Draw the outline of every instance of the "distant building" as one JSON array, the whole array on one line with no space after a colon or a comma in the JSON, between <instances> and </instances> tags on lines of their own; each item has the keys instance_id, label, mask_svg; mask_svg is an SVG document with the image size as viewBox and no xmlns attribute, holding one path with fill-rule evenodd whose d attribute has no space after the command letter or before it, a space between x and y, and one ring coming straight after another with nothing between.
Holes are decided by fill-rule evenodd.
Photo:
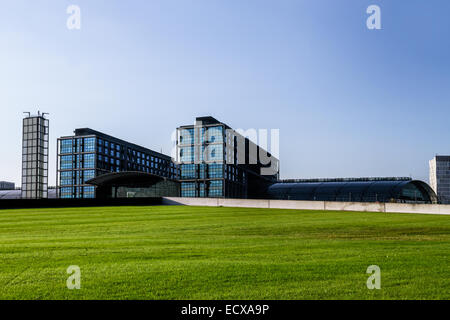
<instances>
[{"instance_id":1,"label":"distant building","mask_svg":"<svg viewBox=\"0 0 450 320\"><path fill-rule=\"evenodd\" d=\"M429 161L430 175L430 185L437 195L440 203L446 204L450 204L450 156L437 156Z\"/></svg>"},{"instance_id":2,"label":"distant building","mask_svg":"<svg viewBox=\"0 0 450 320\"><path fill-rule=\"evenodd\" d=\"M195 124L182 126L177 129L177 162L180 166L181 197L241 198L262 198L269 185L276 182L279 177L279 160L263 149L225 124L212 117L197 117ZM261 154L268 158L270 163L263 164ZM265 171L269 173L263 175Z\"/></svg>"},{"instance_id":3,"label":"distant building","mask_svg":"<svg viewBox=\"0 0 450 320\"><path fill-rule=\"evenodd\" d=\"M23 133L22 156L22 190L21 195L23 199L37 199L48 198L48 159L49 137L49 120L45 118L45 114L39 114L35 116L30 115L23 119Z\"/></svg>"},{"instance_id":4,"label":"distant building","mask_svg":"<svg viewBox=\"0 0 450 320\"><path fill-rule=\"evenodd\" d=\"M14 190L15 188L15 184L10 182L0 181L0 190Z\"/></svg>"},{"instance_id":5,"label":"distant building","mask_svg":"<svg viewBox=\"0 0 450 320\"><path fill-rule=\"evenodd\" d=\"M157 177L176 180L178 176L177 166L172 161L171 157L88 128L74 130L75 136L60 137L57 142L57 189L59 198L91 198L120 196L120 192L125 192L125 196L132 196L137 192L130 189L123 191L119 187L131 186L140 187L158 181ZM133 179L146 180L135 185L131 184ZM148 194L155 195L154 190L144 190ZM163 186L168 188L167 183ZM140 174L136 173L146 173L146 175ZM97 193L102 190L101 194Z\"/></svg>"}]
</instances>

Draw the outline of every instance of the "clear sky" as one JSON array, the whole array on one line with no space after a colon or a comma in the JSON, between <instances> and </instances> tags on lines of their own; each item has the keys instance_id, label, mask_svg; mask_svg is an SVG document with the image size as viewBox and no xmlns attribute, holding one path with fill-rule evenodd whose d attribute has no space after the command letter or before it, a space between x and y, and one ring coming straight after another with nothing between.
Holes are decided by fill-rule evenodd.
<instances>
[{"instance_id":1,"label":"clear sky","mask_svg":"<svg viewBox=\"0 0 450 320\"><path fill-rule=\"evenodd\" d=\"M171 149L171 133L177 126L193 123L195 116L211 115L235 128L280 128L281 178L385 176L409 176L428 181L428 161L436 154L450 154L450 0L190 0L2 0L0 8L0 97L1 115L0 138L1 154L0 179L20 183L21 143L21 120L23 111L43 111L51 113L50 185L55 185L56 137L72 134L76 127L89 127L168 154ZM373 4L381 6L382 30L367 30L367 7ZM67 6L74 4L81 8L81 30L67 30Z\"/></svg>"}]
</instances>

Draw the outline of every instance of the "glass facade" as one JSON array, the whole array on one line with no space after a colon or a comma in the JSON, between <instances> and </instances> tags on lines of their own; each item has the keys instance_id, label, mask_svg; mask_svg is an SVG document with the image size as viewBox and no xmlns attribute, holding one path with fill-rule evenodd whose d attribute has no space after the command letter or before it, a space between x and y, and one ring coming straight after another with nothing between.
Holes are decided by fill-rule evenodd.
<instances>
[{"instance_id":1,"label":"glass facade","mask_svg":"<svg viewBox=\"0 0 450 320\"><path fill-rule=\"evenodd\" d=\"M224 150L225 137L224 132L225 130L223 125L210 126L212 127L195 126L188 128L178 128L178 158L180 163L181 193L182 197L224 197L224 161L225 157Z\"/></svg>"},{"instance_id":2,"label":"glass facade","mask_svg":"<svg viewBox=\"0 0 450 320\"><path fill-rule=\"evenodd\" d=\"M173 179L178 179L178 167L171 161L170 157L157 153L153 151L103 134L90 129L77 129L73 137L65 137L58 139L58 184L59 196L62 198L96 198L96 188L86 183L87 181L103 174L114 172L132 171L145 172Z\"/></svg>"},{"instance_id":3,"label":"glass facade","mask_svg":"<svg viewBox=\"0 0 450 320\"><path fill-rule=\"evenodd\" d=\"M258 157L259 153L255 154L249 152L250 149L256 151L265 151L245 137L239 134L226 125L211 117L199 117L194 125L182 126L177 129L177 162L180 166L181 197L219 197L236 198L261 197L267 187L278 179L278 171L273 175L265 177L261 176L261 168L268 166L263 165ZM276 170L278 170L278 159L272 158L275 163ZM245 160L241 164L238 159Z\"/></svg>"},{"instance_id":4,"label":"glass facade","mask_svg":"<svg viewBox=\"0 0 450 320\"><path fill-rule=\"evenodd\" d=\"M48 150L49 128L49 120L40 115L38 116L23 118L22 163L22 198L27 199L35 199L48 198Z\"/></svg>"}]
</instances>

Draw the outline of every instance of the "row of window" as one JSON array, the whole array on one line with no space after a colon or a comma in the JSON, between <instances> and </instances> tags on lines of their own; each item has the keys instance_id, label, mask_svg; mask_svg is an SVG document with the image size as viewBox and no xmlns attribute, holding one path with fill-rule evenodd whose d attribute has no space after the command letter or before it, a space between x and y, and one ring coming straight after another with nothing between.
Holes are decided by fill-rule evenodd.
<instances>
[{"instance_id":1,"label":"row of window","mask_svg":"<svg viewBox=\"0 0 450 320\"><path fill-rule=\"evenodd\" d=\"M64 187L60 188L60 197L63 198L94 198L95 196L95 188L92 186L85 186L83 187Z\"/></svg>"},{"instance_id":2,"label":"row of window","mask_svg":"<svg viewBox=\"0 0 450 320\"><path fill-rule=\"evenodd\" d=\"M22 193L21 194L22 198L27 199L46 198L48 197L48 193L47 191L39 190L28 190L22 189Z\"/></svg>"},{"instance_id":3,"label":"row of window","mask_svg":"<svg viewBox=\"0 0 450 320\"><path fill-rule=\"evenodd\" d=\"M96 138L92 137L87 138L65 139L60 141L60 154L90 152L95 152L95 144ZM130 162L134 162L140 165L157 168L160 166L168 166L175 169L175 165L171 162L145 153L128 148L128 152L126 159ZM119 144L115 144L106 140L98 139L97 152L101 154L103 158L98 159L109 163L116 160L109 160L108 157L114 157L118 160L123 158L121 152L122 148Z\"/></svg>"},{"instance_id":4,"label":"row of window","mask_svg":"<svg viewBox=\"0 0 450 320\"><path fill-rule=\"evenodd\" d=\"M223 197L223 180L214 180L216 181L199 182L201 183L191 182L181 182L181 196L184 197Z\"/></svg>"},{"instance_id":5,"label":"row of window","mask_svg":"<svg viewBox=\"0 0 450 320\"><path fill-rule=\"evenodd\" d=\"M40 185L44 184L47 185L48 179L47 177L41 176L24 176L22 179L22 183L27 184L36 184Z\"/></svg>"},{"instance_id":6,"label":"row of window","mask_svg":"<svg viewBox=\"0 0 450 320\"><path fill-rule=\"evenodd\" d=\"M33 140L23 140L22 146L24 147L22 148L31 147L38 147L48 149L48 141L44 141L36 139L31 139Z\"/></svg>"},{"instance_id":7,"label":"row of window","mask_svg":"<svg viewBox=\"0 0 450 320\"><path fill-rule=\"evenodd\" d=\"M198 157L199 161L220 161L224 160L224 151L223 144L212 144L206 145L201 147L201 151ZM179 158L181 162L188 163L192 163L196 160L195 153L196 148L193 146L189 146L185 147L179 147Z\"/></svg>"},{"instance_id":8,"label":"row of window","mask_svg":"<svg viewBox=\"0 0 450 320\"><path fill-rule=\"evenodd\" d=\"M48 134L48 127L42 124L38 125L27 125L23 127L23 134L38 133Z\"/></svg>"},{"instance_id":9,"label":"row of window","mask_svg":"<svg viewBox=\"0 0 450 320\"><path fill-rule=\"evenodd\" d=\"M201 127L199 133L200 131L200 143L207 143L224 142L224 130L223 126L216 126L214 127ZM178 129L179 139L179 145L191 145L195 143L195 132L194 128L182 128Z\"/></svg>"},{"instance_id":10,"label":"row of window","mask_svg":"<svg viewBox=\"0 0 450 320\"><path fill-rule=\"evenodd\" d=\"M22 179L26 179L24 178L33 176L37 178L47 177L48 171L47 169L39 168L35 168L33 169L23 169L22 172Z\"/></svg>"},{"instance_id":11,"label":"row of window","mask_svg":"<svg viewBox=\"0 0 450 320\"><path fill-rule=\"evenodd\" d=\"M79 138L71 139L73 138L60 140L60 154L75 153L90 152L94 152L95 150L95 143L96 139L94 137L90 137L88 138Z\"/></svg>"},{"instance_id":12,"label":"row of window","mask_svg":"<svg viewBox=\"0 0 450 320\"><path fill-rule=\"evenodd\" d=\"M23 141L32 140L39 140L48 142L48 138L49 138L48 134L42 131L43 132L25 133L23 135Z\"/></svg>"},{"instance_id":13,"label":"row of window","mask_svg":"<svg viewBox=\"0 0 450 320\"><path fill-rule=\"evenodd\" d=\"M47 185L42 183L24 183L26 182L22 183L22 191L29 191L27 190L36 191L47 191L48 189Z\"/></svg>"},{"instance_id":14,"label":"row of window","mask_svg":"<svg viewBox=\"0 0 450 320\"><path fill-rule=\"evenodd\" d=\"M30 126L43 125L47 127L48 127L49 123L49 121L48 119L44 119L40 117L30 117L28 118L24 118L23 123L24 126Z\"/></svg>"},{"instance_id":15,"label":"row of window","mask_svg":"<svg viewBox=\"0 0 450 320\"><path fill-rule=\"evenodd\" d=\"M75 170L73 171L64 171L60 173L60 184L61 186L72 185L77 185L84 184L89 180L95 178L95 170Z\"/></svg>"},{"instance_id":16,"label":"row of window","mask_svg":"<svg viewBox=\"0 0 450 320\"><path fill-rule=\"evenodd\" d=\"M79 168L95 168L95 154L85 154L83 155L69 155L61 156L60 159L60 169L65 170Z\"/></svg>"},{"instance_id":17,"label":"row of window","mask_svg":"<svg viewBox=\"0 0 450 320\"><path fill-rule=\"evenodd\" d=\"M223 164L184 164L180 166L181 170L181 179L196 179L217 178L224 178Z\"/></svg>"}]
</instances>

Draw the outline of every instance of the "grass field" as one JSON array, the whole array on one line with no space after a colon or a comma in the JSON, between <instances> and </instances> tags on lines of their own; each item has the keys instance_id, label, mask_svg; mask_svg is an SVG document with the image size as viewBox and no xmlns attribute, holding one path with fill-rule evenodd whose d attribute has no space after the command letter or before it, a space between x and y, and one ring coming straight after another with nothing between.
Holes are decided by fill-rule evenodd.
<instances>
[{"instance_id":1,"label":"grass field","mask_svg":"<svg viewBox=\"0 0 450 320\"><path fill-rule=\"evenodd\" d=\"M126 207L12 210L0 210L0 299L450 299L450 216L373 213L328 212L267 209L186 207L177 206L158 207ZM67 269L71 264L81 267L81 290L70 290L66 288ZM370 265L378 265L381 269L381 290L368 290L366 269Z\"/></svg>"}]
</instances>

